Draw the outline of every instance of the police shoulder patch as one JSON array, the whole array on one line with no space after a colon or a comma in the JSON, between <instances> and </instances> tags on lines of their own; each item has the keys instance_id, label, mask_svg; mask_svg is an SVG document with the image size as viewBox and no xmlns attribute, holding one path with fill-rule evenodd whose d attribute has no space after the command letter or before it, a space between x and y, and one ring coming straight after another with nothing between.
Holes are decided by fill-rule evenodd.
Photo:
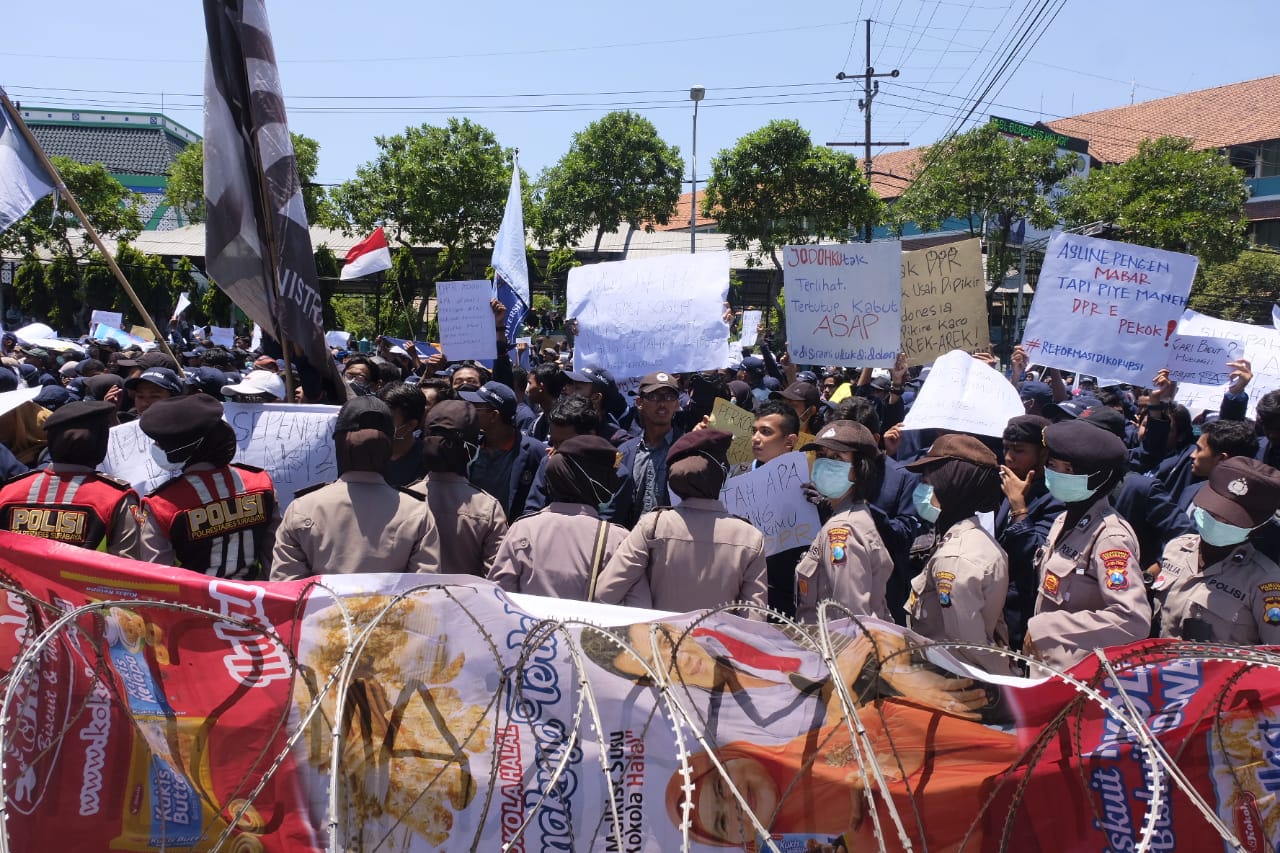
<instances>
[{"instance_id":1,"label":"police shoulder patch","mask_svg":"<svg viewBox=\"0 0 1280 853\"><path fill-rule=\"evenodd\" d=\"M255 473L264 473L266 469L238 462L233 462L229 464L233 467Z\"/></svg>"},{"instance_id":2,"label":"police shoulder patch","mask_svg":"<svg viewBox=\"0 0 1280 853\"><path fill-rule=\"evenodd\" d=\"M131 490L133 488L132 484L125 480L100 472L94 472L98 480L123 491Z\"/></svg>"},{"instance_id":3,"label":"police shoulder patch","mask_svg":"<svg viewBox=\"0 0 1280 853\"><path fill-rule=\"evenodd\" d=\"M1131 557L1130 551L1123 549L1109 549L1100 553L1099 558L1103 563L1106 589L1117 591L1127 589L1129 585L1128 574L1128 568Z\"/></svg>"},{"instance_id":4,"label":"police shoulder patch","mask_svg":"<svg viewBox=\"0 0 1280 853\"><path fill-rule=\"evenodd\" d=\"M308 486L296 491L294 495L295 499L319 490L330 484L329 482L321 482Z\"/></svg>"},{"instance_id":5,"label":"police shoulder patch","mask_svg":"<svg viewBox=\"0 0 1280 853\"><path fill-rule=\"evenodd\" d=\"M426 501L426 495L420 492L415 491L407 486L399 486L395 488L401 493L409 496L418 501ZM297 492L295 497L302 494L302 492Z\"/></svg>"},{"instance_id":6,"label":"police shoulder patch","mask_svg":"<svg viewBox=\"0 0 1280 853\"><path fill-rule=\"evenodd\" d=\"M849 528L842 527L834 527L828 531L828 543L832 562L837 563L843 562L847 558L846 545L850 532Z\"/></svg>"},{"instance_id":7,"label":"police shoulder patch","mask_svg":"<svg viewBox=\"0 0 1280 853\"><path fill-rule=\"evenodd\" d=\"M1269 625L1280 625L1280 595L1274 596L1266 596L1264 600L1263 614L1265 623Z\"/></svg>"}]
</instances>

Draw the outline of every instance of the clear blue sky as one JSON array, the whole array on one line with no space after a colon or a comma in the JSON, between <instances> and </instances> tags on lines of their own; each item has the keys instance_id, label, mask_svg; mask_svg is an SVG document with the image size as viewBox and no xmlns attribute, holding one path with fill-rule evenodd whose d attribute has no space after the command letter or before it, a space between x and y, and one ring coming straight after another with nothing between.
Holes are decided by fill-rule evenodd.
<instances>
[{"instance_id":1,"label":"clear blue sky","mask_svg":"<svg viewBox=\"0 0 1280 853\"><path fill-rule=\"evenodd\" d=\"M269 0L268 8L292 129L320 140L319 182L340 183L376 154L373 136L464 115L492 129L502 144L521 148L521 163L532 177L565 153L574 132L613 109L630 108L652 119L662 136L689 158L692 110L687 88L700 83L708 90L697 117L699 178L706 178L714 153L774 118L797 118L817 143L861 139L860 84L834 81L837 70L860 74L864 66L864 18L872 18L873 63L879 72L899 68L901 77L883 82L873 113L875 138L923 145L938 140L973 103L976 84L1028 18L1044 5L1042 0L878 0L816 6L758 2L532 3L346 3ZM1030 122L1126 104L1182 92L1280 73L1275 50L1280 4L1272 0L1242 0L1217 4L1123 0L1067 0L1043 35L968 122L994 113ZM200 133L204 37L202 6L195 0L64 1L56 4L14 3L4 12L6 37L0 47L0 83L27 105L159 110Z\"/></svg>"}]
</instances>

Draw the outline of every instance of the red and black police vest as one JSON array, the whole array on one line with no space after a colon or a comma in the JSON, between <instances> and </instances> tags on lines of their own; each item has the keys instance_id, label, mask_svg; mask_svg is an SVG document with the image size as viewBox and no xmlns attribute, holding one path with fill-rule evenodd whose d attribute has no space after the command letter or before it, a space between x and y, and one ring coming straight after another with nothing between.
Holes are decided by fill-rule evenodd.
<instances>
[{"instance_id":1,"label":"red and black police vest","mask_svg":"<svg viewBox=\"0 0 1280 853\"><path fill-rule=\"evenodd\" d=\"M275 509L274 487L270 475L260 469L234 464L217 469L184 473L159 487L145 499L145 509L151 519L169 539L176 556L176 565L218 577L238 579L257 579L262 575L263 558L274 545L268 536Z\"/></svg>"},{"instance_id":2,"label":"red and black police vest","mask_svg":"<svg viewBox=\"0 0 1280 853\"><path fill-rule=\"evenodd\" d=\"M33 470L11 480L0 489L0 527L10 532L41 537L90 549L105 551L112 533L111 524L121 502L134 493L130 485L95 472L75 473L56 473L45 470Z\"/></svg>"}]
</instances>

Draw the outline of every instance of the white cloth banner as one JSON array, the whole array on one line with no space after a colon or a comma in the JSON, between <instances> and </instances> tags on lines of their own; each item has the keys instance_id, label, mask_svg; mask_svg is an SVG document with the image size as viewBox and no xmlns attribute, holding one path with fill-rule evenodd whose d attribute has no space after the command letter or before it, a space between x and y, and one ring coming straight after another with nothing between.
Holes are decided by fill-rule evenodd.
<instances>
[{"instance_id":1,"label":"white cloth banner","mask_svg":"<svg viewBox=\"0 0 1280 853\"><path fill-rule=\"evenodd\" d=\"M265 469L272 477L281 511L292 501L297 491L316 484L334 480L338 477L333 439L333 427L339 407L318 405L225 403L223 419L235 429L237 448L234 461ZM103 472L129 482L140 494L145 495L181 472L162 463L163 455L153 451L155 443L142 432L138 420L111 428L107 456L102 466Z\"/></svg>"},{"instance_id":2,"label":"white cloth banner","mask_svg":"<svg viewBox=\"0 0 1280 853\"><path fill-rule=\"evenodd\" d=\"M811 480L806 453L792 452L778 457L750 471L728 479L721 491L721 499L729 513L746 518L764 535L766 555L809 545L822 527L816 506L808 501L802 487Z\"/></svg>"},{"instance_id":3,"label":"white cloth banner","mask_svg":"<svg viewBox=\"0 0 1280 853\"><path fill-rule=\"evenodd\" d=\"M490 304L492 297L492 283L486 280L439 282L436 289L437 303L437 317L439 325L441 349L450 361L472 360L487 361L495 359L497 354L495 318Z\"/></svg>"},{"instance_id":4,"label":"white cloth banner","mask_svg":"<svg viewBox=\"0 0 1280 853\"><path fill-rule=\"evenodd\" d=\"M115 312L100 310L94 310L91 312L90 327L96 324L100 324L119 329L123 327L123 314L120 312Z\"/></svg>"},{"instance_id":5,"label":"white cloth banner","mask_svg":"<svg viewBox=\"0 0 1280 853\"><path fill-rule=\"evenodd\" d=\"M1253 377L1248 387L1248 417L1254 417L1258 400L1267 392L1280 388L1280 332L1273 328L1217 319L1188 309L1183 314L1177 328L1178 335L1223 339L1237 343L1237 348L1232 350L1232 360L1243 358L1250 361ZM1179 385L1176 401L1186 406L1194 416L1203 410L1218 411L1227 387L1227 379L1213 383L1184 382Z\"/></svg>"},{"instance_id":6,"label":"white cloth banner","mask_svg":"<svg viewBox=\"0 0 1280 853\"><path fill-rule=\"evenodd\" d=\"M1196 256L1060 232L1051 237L1021 343L1033 363L1145 386L1169 359L1169 341L1185 306L1198 263Z\"/></svg>"},{"instance_id":7,"label":"white cloth banner","mask_svg":"<svg viewBox=\"0 0 1280 853\"><path fill-rule=\"evenodd\" d=\"M893 367L901 345L901 244L898 240L866 244L786 246L784 252L785 311L789 354L795 363L873 367Z\"/></svg>"},{"instance_id":8,"label":"white cloth banner","mask_svg":"<svg viewBox=\"0 0 1280 853\"><path fill-rule=\"evenodd\" d=\"M16 117L9 114L8 110L0 107L0 232L4 231L22 218L43 197L53 191L55 182L19 129Z\"/></svg>"},{"instance_id":9,"label":"white cloth banner","mask_svg":"<svg viewBox=\"0 0 1280 853\"><path fill-rule=\"evenodd\" d=\"M686 372L718 369L724 366L728 328L724 315L729 283L729 253L714 252L595 264L570 269L567 290L569 318L578 320L574 359L575 367L605 367L617 377L642 376L653 371Z\"/></svg>"},{"instance_id":10,"label":"white cloth banner","mask_svg":"<svg viewBox=\"0 0 1280 853\"><path fill-rule=\"evenodd\" d=\"M1002 436L1009 418L1026 413L1017 391L1004 375L962 350L954 350L935 360L932 369L902 424L903 429L944 429L988 436Z\"/></svg>"}]
</instances>

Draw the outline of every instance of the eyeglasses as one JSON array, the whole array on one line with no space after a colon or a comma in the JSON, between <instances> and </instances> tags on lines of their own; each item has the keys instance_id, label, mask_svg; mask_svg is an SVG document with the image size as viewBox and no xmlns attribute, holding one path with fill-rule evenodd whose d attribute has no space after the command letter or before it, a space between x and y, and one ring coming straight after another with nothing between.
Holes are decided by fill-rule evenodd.
<instances>
[{"instance_id":1,"label":"eyeglasses","mask_svg":"<svg viewBox=\"0 0 1280 853\"><path fill-rule=\"evenodd\" d=\"M651 393L643 395L643 399L655 402L674 402L679 399L679 395L674 392L667 392L665 393Z\"/></svg>"}]
</instances>

